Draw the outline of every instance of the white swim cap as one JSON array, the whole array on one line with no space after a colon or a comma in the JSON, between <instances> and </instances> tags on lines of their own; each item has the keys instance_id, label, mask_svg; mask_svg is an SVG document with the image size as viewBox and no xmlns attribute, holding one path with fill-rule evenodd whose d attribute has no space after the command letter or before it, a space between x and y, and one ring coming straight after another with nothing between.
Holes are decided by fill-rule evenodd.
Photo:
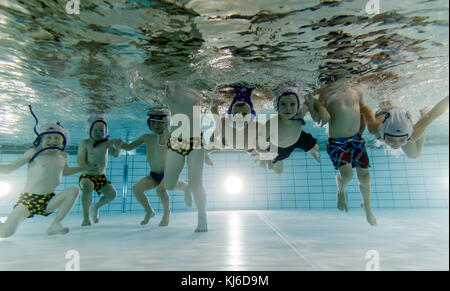
<instances>
[{"instance_id":1,"label":"white swim cap","mask_svg":"<svg viewBox=\"0 0 450 291\"><path fill-rule=\"evenodd\" d=\"M276 97L274 101L274 107L278 112L279 107L279 103L282 96L289 95L295 95L297 98L298 105L297 108L297 113L298 113L302 105L301 99L302 89L297 87L291 87L285 86L287 87L283 87L277 90L276 95Z\"/></svg>"},{"instance_id":2,"label":"white swim cap","mask_svg":"<svg viewBox=\"0 0 450 291\"><path fill-rule=\"evenodd\" d=\"M106 120L103 114L93 114L89 117L88 122L91 127L94 123L95 123L99 121L104 123L107 124Z\"/></svg>"},{"instance_id":3,"label":"white swim cap","mask_svg":"<svg viewBox=\"0 0 450 291\"><path fill-rule=\"evenodd\" d=\"M58 121L54 120L54 121L47 122L42 128L40 133L39 136L40 137L45 134L50 134L54 133L59 134L63 137L64 141L63 142L63 150L68 143L69 145L70 140L70 136L68 131L66 131Z\"/></svg>"},{"instance_id":4,"label":"white swim cap","mask_svg":"<svg viewBox=\"0 0 450 291\"><path fill-rule=\"evenodd\" d=\"M89 136L91 137L92 130L95 123L100 122L104 124L106 128L106 136L108 133L108 127L106 119L105 119L103 114L94 114L90 116L88 120L89 128Z\"/></svg>"},{"instance_id":5,"label":"white swim cap","mask_svg":"<svg viewBox=\"0 0 450 291\"><path fill-rule=\"evenodd\" d=\"M389 110L385 115L385 119L379 128L379 133L384 140L386 136L401 137L406 136L409 140L413 133L413 123L408 112L402 108L398 108L394 107Z\"/></svg>"}]
</instances>

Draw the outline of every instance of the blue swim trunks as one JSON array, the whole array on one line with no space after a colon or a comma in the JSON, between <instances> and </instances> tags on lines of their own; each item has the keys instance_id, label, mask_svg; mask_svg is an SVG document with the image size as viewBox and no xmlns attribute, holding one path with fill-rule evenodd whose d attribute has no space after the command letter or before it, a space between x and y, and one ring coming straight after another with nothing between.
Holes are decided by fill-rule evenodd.
<instances>
[{"instance_id":1,"label":"blue swim trunks","mask_svg":"<svg viewBox=\"0 0 450 291\"><path fill-rule=\"evenodd\" d=\"M158 173L151 171L150 175L158 184L159 185L164 177L164 172Z\"/></svg>"}]
</instances>

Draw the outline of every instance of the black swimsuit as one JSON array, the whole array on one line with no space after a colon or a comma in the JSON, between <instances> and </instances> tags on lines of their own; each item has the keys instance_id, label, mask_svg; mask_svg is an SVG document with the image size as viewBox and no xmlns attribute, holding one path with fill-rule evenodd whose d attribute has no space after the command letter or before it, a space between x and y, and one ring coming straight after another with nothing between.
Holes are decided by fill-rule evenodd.
<instances>
[{"instance_id":1,"label":"black swimsuit","mask_svg":"<svg viewBox=\"0 0 450 291\"><path fill-rule=\"evenodd\" d=\"M317 139L316 139L310 134L302 130L301 134L297 142L294 144L286 148L278 147L278 155L273 161L273 163L283 160L289 157L291 154L295 149L295 148L299 148L305 151L306 152L310 151L317 143Z\"/></svg>"}]
</instances>

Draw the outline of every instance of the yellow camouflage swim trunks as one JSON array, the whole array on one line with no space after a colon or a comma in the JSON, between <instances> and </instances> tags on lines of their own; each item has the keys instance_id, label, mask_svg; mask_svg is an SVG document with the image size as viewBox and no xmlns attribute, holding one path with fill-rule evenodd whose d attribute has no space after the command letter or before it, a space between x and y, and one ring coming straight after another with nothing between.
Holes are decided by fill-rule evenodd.
<instances>
[{"instance_id":1,"label":"yellow camouflage swim trunks","mask_svg":"<svg viewBox=\"0 0 450 291\"><path fill-rule=\"evenodd\" d=\"M99 192L105 185L110 184L110 182L104 174L100 175L94 175L82 174L79 178L79 185L81 181L81 180L85 178L91 181L94 185L94 189L100 196L100 192ZM80 187L81 189L81 184Z\"/></svg>"},{"instance_id":2,"label":"yellow camouflage swim trunks","mask_svg":"<svg viewBox=\"0 0 450 291\"><path fill-rule=\"evenodd\" d=\"M192 150L197 149L201 149L204 143L203 134L201 134L201 136L196 137L192 137L188 139L183 139L180 137L172 137L172 135L170 135L167 146L171 150L184 156L187 156Z\"/></svg>"},{"instance_id":3,"label":"yellow camouflage swim trunks","mask_svg":"<svg viewBox=\"0 0 450 291\"><path fill-rule=\"evenodd\" d=\"M33 217L35 215L40 215L47 216L51 214L52 213L46 213L45 211L47 206L49 202L55 195L54 193L51 193L43 195L35 194L24 192L19 195L19 196L18 200L14 206L14 208L18 206L19 205L23 205L26 207L30 214L29 218Z\"/></svg>"}]
</instances>

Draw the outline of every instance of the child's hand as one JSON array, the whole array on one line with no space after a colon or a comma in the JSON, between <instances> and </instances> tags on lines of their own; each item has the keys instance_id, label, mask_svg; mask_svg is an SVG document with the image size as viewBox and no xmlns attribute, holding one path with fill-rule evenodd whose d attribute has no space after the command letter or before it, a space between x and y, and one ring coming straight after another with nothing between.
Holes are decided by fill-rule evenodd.
<instances>
[{"instance_id":1,"label":"child's hand","mask_svg":"<svg viewBox=\"0 0 450 291\"><path fill-rule=\"evenodd\" d=\"M305 96L305 100L308 107L310 108L314 108L314 98L313 94L309 94Z\"/></svg>"},{"instance_id":2,"label":"child's hand","mask_svg":"<svg viewBox=\"0 0 450 291\"><path fill-rule=\"evenodd\" d=\"M329 113L328 112L324 112L321 116L321 121L320 126L322 127L328 123L330 119L331 118Z\"/></svg>"},{"instance_id":3,"label":"child's hand","mask_svg":"<svg viewBox=\"0 0 450 291\"><path fill-rule=\"evenodd\" d=\"M115 146L120 147L123 143L123 142L122 138L114 138L110 140L111 144Z\"/></svg>"}]
</instances>

